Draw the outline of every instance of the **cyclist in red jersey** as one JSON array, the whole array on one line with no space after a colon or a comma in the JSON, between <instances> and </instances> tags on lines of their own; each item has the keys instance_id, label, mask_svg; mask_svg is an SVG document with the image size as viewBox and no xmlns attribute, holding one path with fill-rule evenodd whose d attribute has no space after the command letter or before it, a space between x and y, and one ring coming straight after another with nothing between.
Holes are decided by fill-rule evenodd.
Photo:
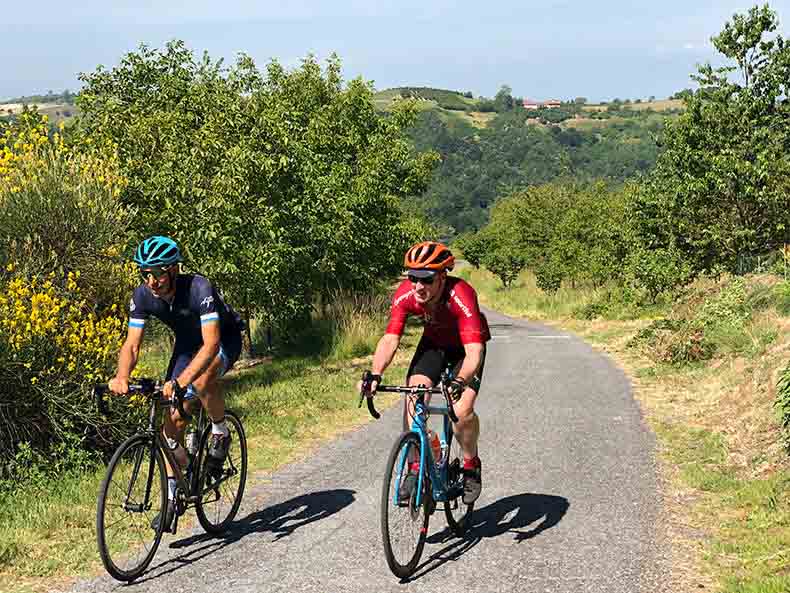
<instances>
[{"instance_id":1,"label":"cyclist in red jersey","mask_svg":"<svg viewBox=\"0 0 790 593\"><path fill-rule=\"evenodd\" d=\"M408 386L422 385L433 386L439 382L442 370L450 363L454 365L455 373L449 388L458 418L454 431L464 452L464 503L470 504L478 498L481 490L481 463L478 453L479 421L473 407L480 389L486 353L486 342L491 338L486 318L480 311L475 290L461 278L447 276L453 267L454 257L448 248L439 242L420 242L408 250L405 257L408 278L400 284L393 298L390 318L385 334L378 343L374 356L371 371L373 378L368 385L359 384L359 388L374 394L384 372L390 364L399 345L408 315L420 317L424 323L424 333L417 347L408 372ZM416 476L410 474L402 485L400 496L407 497L416 482ZM406 401L404 412L404 428L408 427L415 403L412 399Z\"/></svg>"}]
</instances>

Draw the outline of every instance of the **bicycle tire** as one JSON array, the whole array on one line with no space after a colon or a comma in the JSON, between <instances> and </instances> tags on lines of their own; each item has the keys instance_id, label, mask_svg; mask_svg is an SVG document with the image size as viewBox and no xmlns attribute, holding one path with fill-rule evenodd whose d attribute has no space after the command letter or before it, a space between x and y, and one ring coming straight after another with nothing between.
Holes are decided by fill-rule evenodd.
<instances>
[{"instance_id":1,"label":"bicycle tire","mask_svg":"<svg viewBox=\"0 0 790 593\"><path fill-rule=\"evenodd\" d=\"M388 458L382 489L381 502L381 528L385 557L390 570L401 579L407 578L415 572L424 547L430 515L430 505L432 498L427 474L423 474L422 494L420 507L414 506L416 497L413 493L410 502L405 506L392 502L397 494L394 490L397 475L405 476L404 467L408 470L408 462L402 464L402 459L408 459L412 447L419 459L420 443L419 436L412 432L404 432L395 443ZM393 539L396 531L408 531L406 545L402 545Z\"/></svg>"},{"instance_id":2,"label":"bicycle tire","mask_svg":"<svg viewBox=\"0 0 790 593\"><path fill-rule=\"evenodd\" d=\"M108 573L118 581L129 582L139 577L149 565L161 541L164 521L160 521L156 530L150 526L155 512L164 513L167 505L167 478L162 453L151 436L139 434L129 438L119 446L110 461L98 494L96 526L99 554ZM136 534L135 541L128 541L128 534L117 542L111 542L108 536L114 526L120 523L125 519L134 522L132 533ZM133 555L133 545L142 545L142 556L138 553L137 560L127 563ZM153 537L150 546L146 545L144 534L151 533ZM149 509L144 508L145 491L149 492ZM122 498L120 503L110 502L116 494ZM127 502L140 506L139 510L129 509ZM110 513L117 513L118 518L110 518ZM155 489L158 482L158 495Z\"/></svg>"},{"instance_id":3,"label":"bicycle tire","mask_svg":"<svg viewBox=\"0 0 790 593\"><path fill-rule=\"evenodd\" d=\"M462 537L467 529L474 507L474 503L468 504L463 503L462 496L463 475L461 471L463 460L463 455L460 446L451 431L448 437L448 492L458 493L452 499L448 498L444 503L445 516L449 527L456 536Z\"/></svg>"},{"instance_id":4,"label":"bicycle tire","mask_svg":"<svg viewBox=\"0 0 790 593\"><path fill-rule=\"evenodd\" d=\"M248 457L246 437L241 421L236 413L226 409L225 417L231 436L231 441L226 459L223 465L221 481L217 487L207 491L212 480L205 462L208 451L208 445L211 428L210 423L204 430L200 441L198 455L198 486L204 493L197 498L195 508L198 519L205 531L211 534L219 534L227 530L239 510L246 482ZM225 494L233 494L232 498L226 500Z\"/></svg>"}]
</instances>

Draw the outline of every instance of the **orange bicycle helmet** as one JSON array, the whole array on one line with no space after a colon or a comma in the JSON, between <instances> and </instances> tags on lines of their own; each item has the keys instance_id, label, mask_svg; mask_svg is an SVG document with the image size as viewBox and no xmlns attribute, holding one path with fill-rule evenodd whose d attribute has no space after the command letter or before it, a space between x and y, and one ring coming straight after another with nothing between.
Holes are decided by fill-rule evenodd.
<instances>
[{"instance_id":1,"label":"orange bicycle helmet","mask_svg":"<svg viewBox=\"0 0 790 593\"><path fill-rule=\"evenodd\" d=\"M404 262L404 266L411 270L421 270L437 272L443 270L452 270L454 263L454 257L448 248L444 245L440 243L432 241L427 241L418 243L410 248L405 255Z\"/></svg>"}]
</instances>

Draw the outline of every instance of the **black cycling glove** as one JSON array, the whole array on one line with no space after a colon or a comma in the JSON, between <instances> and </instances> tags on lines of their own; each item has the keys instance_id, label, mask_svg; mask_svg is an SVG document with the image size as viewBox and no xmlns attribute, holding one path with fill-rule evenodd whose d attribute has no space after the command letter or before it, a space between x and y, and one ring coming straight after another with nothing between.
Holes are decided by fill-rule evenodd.
<instances>
[{"instance_id":1,"label":"black cycling glove","mask_svg":"<svg viewBox=\"0 0 790 593\"><path fill-rule=\"evenodd\" d=\"M372 384L374 381L378 384L380 384L382 379L382 375L378 374L373 374L370 370L363 372L362 381L362 393L370 393Z\"/></svg>"},{"instance_id":2,"label":"black cycling glove","mask_svg":"<svg viewBox=\"0 0 790 593\"><path fill-rule=\"evenodd\" d=\"M465 380L456 377L451 380L447 386L448 393L453 402L457 402L461 397L466 387Z\"/></svg>"}]
</instances>

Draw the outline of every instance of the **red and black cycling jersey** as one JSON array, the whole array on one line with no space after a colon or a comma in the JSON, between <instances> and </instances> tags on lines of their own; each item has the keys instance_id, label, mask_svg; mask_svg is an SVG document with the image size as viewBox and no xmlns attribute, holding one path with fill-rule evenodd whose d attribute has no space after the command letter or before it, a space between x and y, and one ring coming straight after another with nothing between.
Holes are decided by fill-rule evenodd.
<instances>
[{"instance_id":1,"label":"red and black cycling jersey","mask_svg":"<svg viewBox=\"0 0 790 593\"><path fill-rule=\"evenodd\" d=\"M447 276L444 290L437 304L429 311L421 304L416 301L414 286L409 280L403 280L393 296L390 318L386 331L389 334L402 335L407 317L413 315L422 318L424 322L424 336L439 347L448 348L462 348L464 344L477 343L486 343L490 338L490 333L486 318L480 311L475 290L463 279Z\"/></svg>"}]
</instances>

